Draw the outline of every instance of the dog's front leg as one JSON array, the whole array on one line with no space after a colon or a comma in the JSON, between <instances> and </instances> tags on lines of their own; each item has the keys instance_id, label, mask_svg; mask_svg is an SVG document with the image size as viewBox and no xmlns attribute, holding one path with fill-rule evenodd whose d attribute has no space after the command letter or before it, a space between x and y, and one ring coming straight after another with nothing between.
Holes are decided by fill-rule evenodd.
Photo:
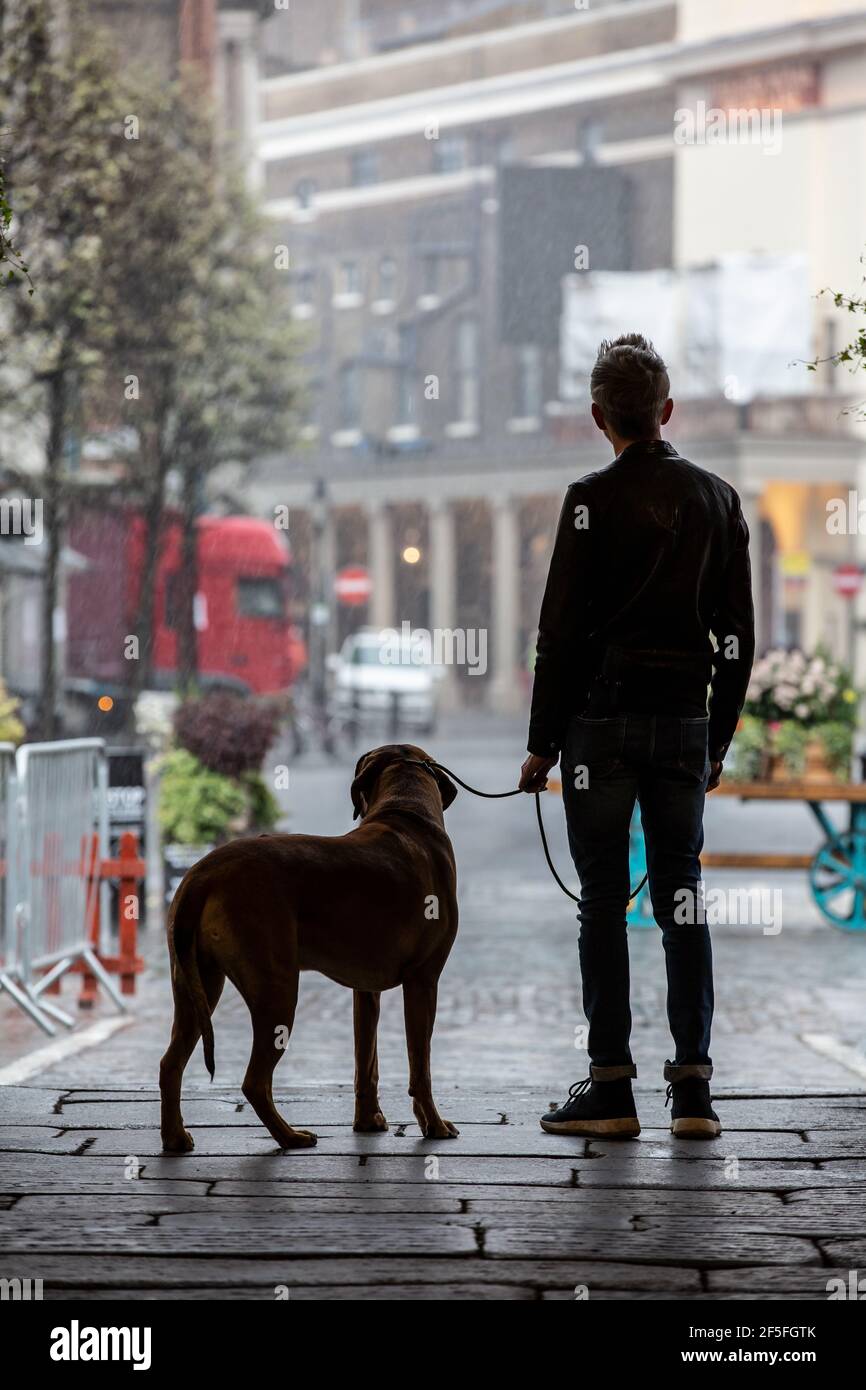
<instances>
[{"instance_id":1,"label":"dog's front leg","mask_svg":"<svg viewBox=\"0 0 866 1390\"><path fill-rule=\"evenodd\" d=\"M380 1008L380 993L355 990L353 999L355 1054L355 1107L354 1130L361 1132L376 1132L388 1130L388 1124L379 1107L378 1082L377 1031Z\"/></svg>"},{"instance_id":2,"label":"dog's front leg","mask_svg":"<svg viewBox=\"0 0 866 1390\"><path fill-rule=\"evenodd\" d=\"M435 1020L437 997L437 980L409 980L403 982L404 1010L410 1077L409 1093L413 1100L413 1112L425 1138L455 1138L459 1133L455 1126L440 1116L433 1100L430 1063L430 1045Z\"/></svg>"}]
</instances>

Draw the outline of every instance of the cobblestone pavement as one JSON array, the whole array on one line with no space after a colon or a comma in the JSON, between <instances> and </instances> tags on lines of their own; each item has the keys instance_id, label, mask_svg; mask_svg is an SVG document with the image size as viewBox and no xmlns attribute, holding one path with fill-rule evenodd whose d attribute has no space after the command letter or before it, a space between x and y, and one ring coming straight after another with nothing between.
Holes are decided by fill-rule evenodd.
<instances>
[{"instance_id":1,"label":"cobblestone pavement","mask_svg":"<svg viewBox=\"0 0 866 1390\"><path fill-rule=\"evenodd\" d=\"M866 1022L866 935L842 933L819 919L800 874L762 876L754 882L782 892L782 931L766 935L759 924L714 928L717 992L714 1088L726 1133L717 1145L673 1145L666 1126L661 1066L668 1052L661 942L655 929L631 932L634 1032L642 1139L619 1146L544 1136L536 1118L587 1070L574 1030L581 1025L574 914L546 873L529 798L485 805L461 793L447 817L460 865L461 931L441 984L433 1060L441 1107L463 1130L452 1144L421 1142L408 1105L401 999L383 997L379 1061L392 1129L386 1137L351 1134L352 1019L350 993L317 976L304 976L291 1046L275 1077L279 1102L290 1120L319 1130L314 1153L279 1155L239 1094L250 1040L248 1014L229 985L215 1017L217 1078L211 1087L198 1054L187 1069L185 1114L196 1140L196 1154L178 1159L159 1156L155 1085L170 1023L168 978L160 933L148 929L143 946L150 963L131 1024L98 1045L51 1060L35 1030L0 1000L0 1069L28 1057L33 1074L0 1092L0 1245L3 1264L45 1278L47 1295L272 1297L275 1284L289 1284L293 1297L560 1298L584 1283L598 1297L826 1297L826 1280L866 1260ZM728 799L707 807L707 843L715 848L811 848L815 832L801 807L743 808ZM478 723L431 741L431 752L475 785L496 790L513 783L522 754L521 730ZM350 758L330 765L311 755L291 774L289 828L334 834L349 828ZM563 872L568 866L560 802L550 796L544 807L553 853ZM736 874L708 873L707 886L744 886ZM111 1015L104 1004L78 1028Z\"/></svg>"}]
</instances>

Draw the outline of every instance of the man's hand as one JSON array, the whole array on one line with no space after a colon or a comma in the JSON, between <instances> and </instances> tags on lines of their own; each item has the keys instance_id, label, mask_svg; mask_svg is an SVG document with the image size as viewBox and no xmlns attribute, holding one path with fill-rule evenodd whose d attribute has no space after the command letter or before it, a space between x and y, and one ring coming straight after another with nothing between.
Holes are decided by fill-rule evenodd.
<instances>
[{"instance_id":1,"label":"man's hand","mask_svg":"<svg viewBox=\"0 0 866 1390\"><path fill-rule=\"evenodd\" d=\"M525 761L522 767L518 786L521 791L532 793L546 789L548 774L558 761L557 757L547 758L538 755L530 754Z\"/></svg>"},{"instance_id":2,"label":"man's hand","mask_svg":"<svg viewBox=\"0 0 866 1390\"><path fill-rule=\"evenodd\" d=\"M722 761L711 760L710 766L711 770L707 786L707 791L711 791L719 786L721 778L723 766Z\"/></svg>"}]
</instances>

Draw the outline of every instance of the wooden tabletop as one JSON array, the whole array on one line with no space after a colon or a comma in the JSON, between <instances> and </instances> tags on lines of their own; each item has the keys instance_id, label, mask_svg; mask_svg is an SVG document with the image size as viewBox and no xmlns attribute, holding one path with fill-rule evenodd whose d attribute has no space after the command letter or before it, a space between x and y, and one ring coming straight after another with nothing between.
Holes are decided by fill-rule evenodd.
<instances>
[{"instance_id":1,"label":"wooden tabletop","mask_svg":"<svg viewBox=\"0 0 866 1390\"><path fill-rule=\"evenodd\" d=\"M723 776L721 784L710 795L737 797L744 800L781 800L832 801L851 803L866 803L866 783L825 782L816 780L783 782L737 781Z\"/></svg>"}]
</instances>

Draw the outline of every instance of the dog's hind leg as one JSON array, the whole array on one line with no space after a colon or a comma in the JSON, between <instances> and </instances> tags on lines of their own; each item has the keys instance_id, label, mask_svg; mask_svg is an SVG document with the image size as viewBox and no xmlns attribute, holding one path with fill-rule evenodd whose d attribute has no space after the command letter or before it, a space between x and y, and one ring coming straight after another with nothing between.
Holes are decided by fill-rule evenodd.
<instances>
[{"instance_id":1,"label":"dog's hind leg","mask_svg":"<svg viewBox=\"0 0 866 1390\"><path fill-rule=\"evenodd\" d=\"M455 1138L459 1132L454 1125L440 1116L433 1100L430 1061L430 1045L435 1020L437 997L437 979L421 978L403 980L404 1016L409 1062L409 1093L412 1098L414 1114L425 1138Z\"/></svg>"},{"instance_id":2,"label":"dog's hind leg","mask_svg":"<svg viewBox=\"0 0 866 1390\"><path fill-rule=\"evenodd\" d=\"M253 1027L253 1045L242 1089L245 1097L279 1146L284 1149L313 1146L317 1143L316 1135L307 1130L295 1129L282 1118L275 1107L272 1095L273 1073L287 1046L293 1024L298 992L298 971L281 971L273 974L266 987L258 986L254 994L249 994L239 985L250 1010Z\"/></svg>"},{"instance_id":3,"label":"dog's hind leg","mask_svg":"<svg viewBox=\"0 0 866 1390\"><path fill-rule=\"evenodd\" d=\"M170 1043L160 1063L161 1127L162 1148L166 1152L187 1153L194 1148L194 1141L183 1123L180 1102L184 1070L202 1034L190 993L184 986L174 987L175 1010ZM226 978L219 966L200 956L199 968L209 1010L212 1014L220 998Z\"/></svg>"},{"instance_id":4,"label":"dog's hind leg","mask_svg":"<svg viewBox=\"0 0 866 1390\"><path fill-rule=\"evenodd\" d=\"M377 1030L380 1007L380 993L355 990L353 1003L354 1015L355 1062L355 1105L354 1130L360 1132L376 1132L388 1130L388 1124L379 1107L378 1092L378 1081Z\"/></svg>"}]
</instances>

